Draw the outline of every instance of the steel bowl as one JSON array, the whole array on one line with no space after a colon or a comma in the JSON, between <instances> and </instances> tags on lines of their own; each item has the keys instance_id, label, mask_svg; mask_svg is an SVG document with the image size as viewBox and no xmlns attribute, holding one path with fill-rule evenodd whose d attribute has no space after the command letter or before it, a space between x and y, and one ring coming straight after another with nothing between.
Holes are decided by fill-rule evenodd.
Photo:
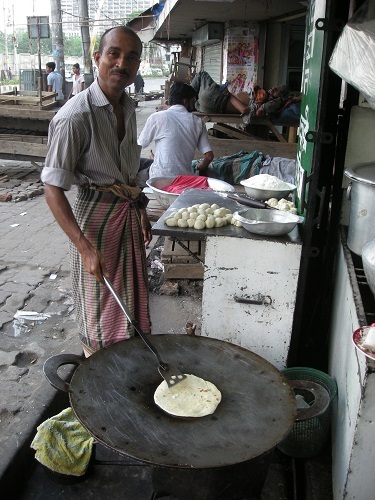
<instances>
[{"instance_id":1,"label":"steel bowl","mask_svg":"<svg viewBox=\"0 0 375 500\"><path fill-rule=\"evenodd\" d=\"M286 197L293 192L298 188L294 185L289 183L285 183L289 188L281 190L264 189L248 186L246 184L246 179L240 182L241 185L244 186L246 194L252 198L258 200L263 200L261 201L267 200L271 198L275 198L279 200Z\"/></svg>"},{"instance_id":2,"label":"steel bowl","mask_svg":"<svg viewBox=\"0 0 375 500\"><path fill-rule=\"evenodd\" d=\"M152 190L158 203L164 208L166 209L178 198L179 194L166 192L162 189L171 184L176 177L155 177L147 180L146 183ZM235 191L234 187L228 183L217 179L211 178L207 178L208 184L210 188L216 191L220 191L233 192Z\"/></svg>"},{"instance_id":3,"label":"steel bowl","mask_svg":"<svg viewBox=\"0 0 375 500\"><path fill-rule=\"evenodd\" d=\"M270 209L259 209L251 208L238 211L233 214L234 218L242 223L242 226L249 232L266 236L279 236L287 234L295 228L296 224L301 222L305 219L297 215L282 211Z\"/></svg>"}]
</instances>

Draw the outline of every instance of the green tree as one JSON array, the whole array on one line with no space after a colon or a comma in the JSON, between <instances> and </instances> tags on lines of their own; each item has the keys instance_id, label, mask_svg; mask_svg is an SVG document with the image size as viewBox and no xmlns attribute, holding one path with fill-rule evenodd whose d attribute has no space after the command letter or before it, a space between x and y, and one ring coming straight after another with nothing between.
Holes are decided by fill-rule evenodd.
<instances>
[{"instance_id":1,"label":"green tree","mask_svg":"<svg viewBox=\"0 0 375 500\"><path fill-rule=\"evenodd\" d=\"M5 38L4 34L1 30L0 33L0 52L3 53L5 52L5 44L4 42Z\"/></svg>"},{"instance_id":2,"label":"green tree","mask_svg":"<svg viewBox=\"0 0 375 500\"><path fill-rule=\"evenodd\" d=\"M124 19L124 24L126 25L133 19L139 16L143 11L141 10L137 11L133 11L132 13L130 13L128 18Z\"/></svg>"},{"instance_id":3,"label":"green tree","mask_svg":"<svg viewBox=\"0 0 375 500\"><path fill-rule=\"evenodd\" d=\"M17 45L17 49L18 53L30 53L35 54L38 50L38 40L29 38L27 30L17 30L15 34ZM52 42L51 37L47 39L41 39L40 45L42 54L51 54L52 50Z\"/></svg>"},{"instance_id":4,"label":"green tree","mask_svg":"<svg viewBox=\"0 0 375 500\"><path fill-rule=\"evenodd\" d=\"M64 48L64 52L65 56L71 56L82 57L83 53L83 50L81 37L75 37L67 38L63 37Z\"/></svg>"}]
</instances>

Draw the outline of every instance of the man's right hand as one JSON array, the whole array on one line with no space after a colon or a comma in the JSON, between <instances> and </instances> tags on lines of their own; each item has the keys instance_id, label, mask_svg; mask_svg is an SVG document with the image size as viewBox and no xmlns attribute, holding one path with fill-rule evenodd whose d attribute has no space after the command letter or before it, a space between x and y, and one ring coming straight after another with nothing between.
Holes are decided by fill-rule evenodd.
<instances>
[{"instance_id":1,"label":"man's right hand","mask_svg":"<svg viewBox=\"0 0 375 500\"><path fill-rule=\"evenodd\" d=\"M81 255L82 261L86 271L91 274L95 276L100 283L104 284L103 275L110 279L110 277L105 264L105 260L103 254L100 252L83 236L84 240L76 247Z\"/></svg>"}]
</instances>

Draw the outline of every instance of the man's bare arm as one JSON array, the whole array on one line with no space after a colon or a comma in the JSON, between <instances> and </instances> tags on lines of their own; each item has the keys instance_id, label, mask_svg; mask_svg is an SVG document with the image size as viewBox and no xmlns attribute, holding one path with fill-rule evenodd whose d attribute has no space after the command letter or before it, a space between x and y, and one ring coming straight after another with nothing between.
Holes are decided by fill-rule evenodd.
<instances>
[{"instance_id":1,"label":"man's bare arm","mask_svg":"<svg viewBox=\"0 0 375 500\"><path fill-rule=\"evenodd\" d=\"M214 155L212 151L207 151L209 152L204 153L204 160L203 158L202 162L197 162L197 163L196 167L199 172L199 175L206 175L208 166L212 161L214 157Z\"/></svg>"}]
</instances>

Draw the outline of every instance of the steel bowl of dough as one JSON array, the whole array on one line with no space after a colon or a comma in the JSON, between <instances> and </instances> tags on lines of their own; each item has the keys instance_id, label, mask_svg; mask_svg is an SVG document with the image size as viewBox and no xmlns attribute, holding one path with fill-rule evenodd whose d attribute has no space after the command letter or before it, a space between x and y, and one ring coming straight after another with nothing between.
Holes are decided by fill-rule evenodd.
<instances>
[{"instance_id":1,"label":"steel bowl of dough","mask_svg":"<svg viewBox=\"0 0 375 500\"><path fill-rule=\"evenodd\" d=\"M303 222L303 217L287 212L271 209L256 209L251 208L238 211L233 214L233 216L237 221L241 222L244 229L252 233L267 236L280 236L285 235L292 231L298 223Z\"/></svg>"},{"instance_id":2,"label":"steel bowl of dough","mask_svg":"<svg viewBox=\"0 0 375 500\"><path fill-rule=\"evenodd\" d=\"M162 207L166 209L178 198L179 194L175 193L170 193L164 190L164 188L170 185L176 177L155 177L147 180L146 183L152 190L155 196L156 200ZM235 191L234 187L230 184L220 180L212 178L207 178L208 185L212 190L219 191L233 192Z\"/></svg>"},{"instance_id":3,"label":"steel bowl of dough","mask_svg":"<svg viewBox=\"0 0 375 500\"><path fill-rule=\"evenodd\" d=\"M247 195L256 200L267 200L273 198L279 199L286 198L297 189L295 185L281 180L273 176L266 174L259 174L259 175L240 181L240 183L244 188ZM267 176L267 181L262 181L264 176Z\"/></svg>"}]
</instances>

